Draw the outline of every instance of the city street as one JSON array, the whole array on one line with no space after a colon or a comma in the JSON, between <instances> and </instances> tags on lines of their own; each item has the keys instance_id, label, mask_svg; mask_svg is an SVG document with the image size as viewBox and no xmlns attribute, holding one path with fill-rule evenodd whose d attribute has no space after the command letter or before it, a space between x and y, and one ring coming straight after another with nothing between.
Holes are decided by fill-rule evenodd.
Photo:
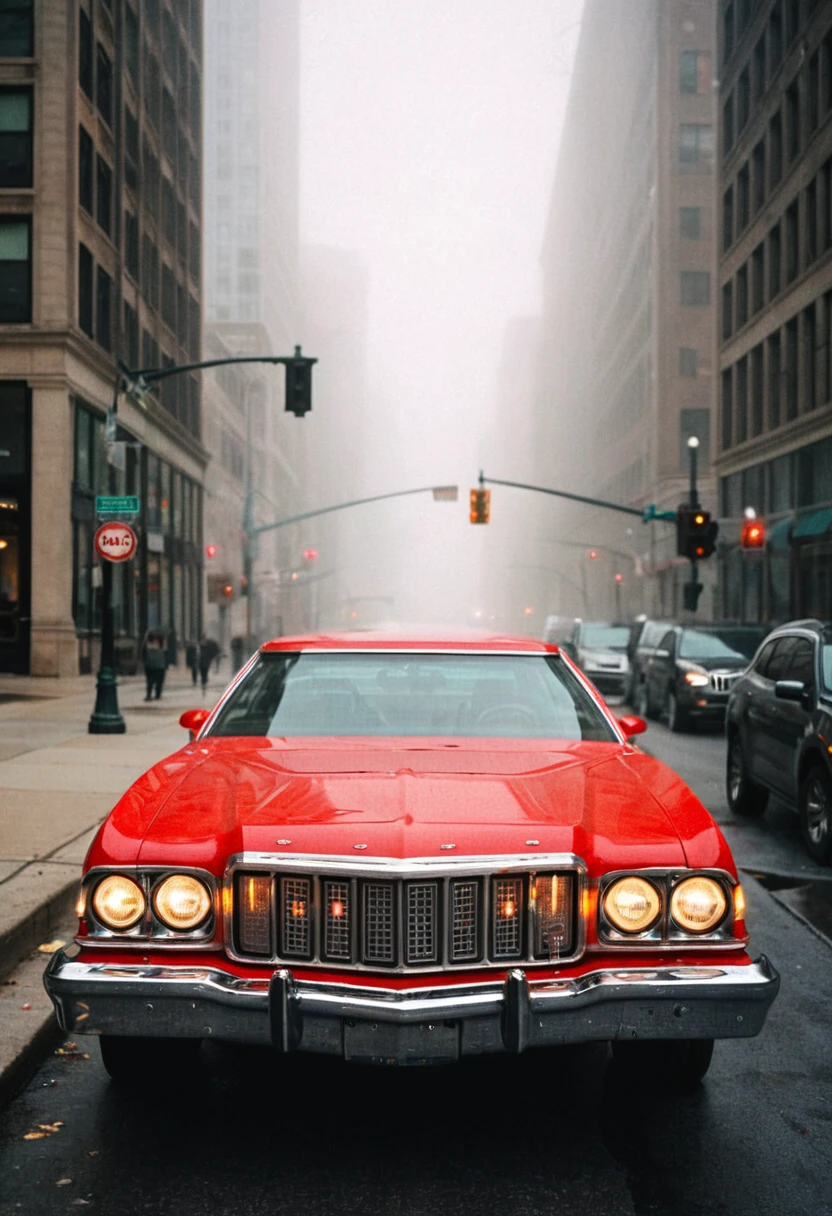
<instances>
[{"instance_id":1,"label":"city street","mask_svg":"<svg viewBox=\"0 0 832 1216\"><path fill-rule=\"evenodd\" d=\"M264 1051L204 1047L200 1084L137 1098L108 1083L94 1041L81 1039L49 1057L27 1089L5 1111L0 1139L0 1213L55 1213L86 1207L98 1212L201 1213L493 1213L595 1212L698 1216L703 1213L828 1216L832 1211L832 945L818 934L832 883L804 854L794 815L775 806L756 824L730 822L722 790L724 743L718 732L676 736L652 722L643 746L679 769L723 826L744 872L754 955L766 952L782 974L782 989L760 1038L717 1043L711 1070L697 1093L683 1098L635 1092L617 1080L601 1045L491 1058L435 1069L371 1069L302 1056L283 1059ZM814 880L803 903L796 902L801 887Z\"/></svg>"}]
</instances>

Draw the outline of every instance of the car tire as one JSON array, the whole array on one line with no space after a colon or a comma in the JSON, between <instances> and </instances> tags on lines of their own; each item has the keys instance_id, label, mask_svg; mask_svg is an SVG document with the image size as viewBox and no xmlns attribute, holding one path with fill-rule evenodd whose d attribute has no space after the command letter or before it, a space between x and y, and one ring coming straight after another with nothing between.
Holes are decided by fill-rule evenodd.
<instances>
[{"instance_id":1,"label":"car tire","mask_svg":"<svg viewBox=\"0 0 832 1216\"><path fill-rule=\"evenodd\" d=\"M728 741L726 776L726 795L729 809L736 814L745 817L756 817L762 815L768 802L768 792L752 780L745 761L739 734L735 733Z\"/></svg>"},{"instance_id":2,"label":"car tire","mask_svg":"<svg viewBox=\"0 0 832 1216\"><path fill-rule=\"evenodd\" d=\"M613 1066L622 1079L664 1092L689 1092L698 1086L706 1074L711 1062L714 1044L714 1039L634 1040L612 1040Z\"/></svg>"},{"instance_id":3,"label":"car tire","mask_svg":"<svg viewBox=\"0 0 832 1216\"><path fill-rule=\"evenodd\" d=\"M168 1078L194 1077L197 1071L201 1039L170 1039L147 1037L129 1037L102 1035L99 1040L102 1061L107 1072L114 1082L132 1088L148 1088Z\"/></svg>"},{"instance_id":4,"label":"car tire","mask_svg":"<svg viewBox=\"0 0 832 1216\"><path fill-rule=\"evenodd\" d=\"M642 680L639 684L636 691L635 706L637 715L643 718L655 719L656 713L650 701L648 689L646 680Z\"/></svg>"},{"instance_id":5,"label":"car tire","mask_svg":"<svg viewBox=\"0 0 832 1216\"><path fill-rule=\"evenodd\" d=\"M682 733L689 729L690 721L688 713L680 707L675 693L672 689L668 691L666 703L666 711L667 723L669 730L673 733Z\"/></svg>"},{"instance_id":6,"label":"car tire","mask_svg":"<svg viewBox=\"0 0 832 1216\"><path fill-rule=\"evenodd\" d=\"M809 770L801 784L799 795L799 808L801 828L808 853L816 862L827 865L832 864L832 783L827 772L820 765L816 765Z\"/></svg>"}]
</instances>

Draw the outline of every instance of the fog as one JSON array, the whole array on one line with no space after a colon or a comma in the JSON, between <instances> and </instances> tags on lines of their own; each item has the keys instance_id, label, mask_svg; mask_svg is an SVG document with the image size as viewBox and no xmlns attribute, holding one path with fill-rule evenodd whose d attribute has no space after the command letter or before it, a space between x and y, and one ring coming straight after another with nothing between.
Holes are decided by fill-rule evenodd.
<instances>
[{"instance_id":1,"label":"fog","mask_svg":"<svg viewBox=\"0 0 832 1216\"><path fill-rule=\"evenodd\" d=\"M420 496L360 507L305 526L303 542L319 544L331 579L321 579L317 614L322 625L343 619L345 602L360 604L359 624L376 615L402 622L484 623L541 632L552 549L539 544L547 504L514 490L494 488L491 525L473 528L468 521L468 492L482 467L487 475L521 481L535 480L531 433L533 377L529 372L539 328L541 248L580 17L580 0L398 0L303 0L300 8L299 71L299 232L304 304L304 350L321 358L315 370L315 408L303 422L308 459L306 507L421 486L459 484L460 498L455 505Z\"/></svg>"}]
</instances>

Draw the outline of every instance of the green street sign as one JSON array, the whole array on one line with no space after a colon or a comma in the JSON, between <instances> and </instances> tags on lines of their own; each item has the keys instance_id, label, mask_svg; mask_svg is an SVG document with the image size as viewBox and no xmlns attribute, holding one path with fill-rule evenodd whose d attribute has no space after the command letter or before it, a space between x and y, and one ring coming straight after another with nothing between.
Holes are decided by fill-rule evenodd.
<instances>
[{"instance_id":1,"label":"green street sign","mask_svg":"<svg viewBox=\"0 0 832 1216\"><path fill-rule=\"evenodd\" d=\"M102 518L123 515L133 516L140 514L140 497L136 495L112 496L104 496L98 495L96 499L96 515Z\"/></svg>"}]
</instances>

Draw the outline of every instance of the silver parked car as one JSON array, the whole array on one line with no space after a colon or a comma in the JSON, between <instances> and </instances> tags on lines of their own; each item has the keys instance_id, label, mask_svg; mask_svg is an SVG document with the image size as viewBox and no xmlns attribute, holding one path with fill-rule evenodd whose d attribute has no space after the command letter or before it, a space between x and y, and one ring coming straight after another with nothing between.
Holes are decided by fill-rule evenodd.
<instances>
[{"instance_id":1,"label":"silver parked car","mask_svg":"<svg viewBox=\"0 0 832 1216\"><path fill-rule=\"evenodd\" d=\"M578 665L608 702L617 703L626 699L630 683L630 666L627 652L630 639L630 629L629 625L604 622L575 620L571 634L562 648Z\"/></svg>"}]
</instances>

